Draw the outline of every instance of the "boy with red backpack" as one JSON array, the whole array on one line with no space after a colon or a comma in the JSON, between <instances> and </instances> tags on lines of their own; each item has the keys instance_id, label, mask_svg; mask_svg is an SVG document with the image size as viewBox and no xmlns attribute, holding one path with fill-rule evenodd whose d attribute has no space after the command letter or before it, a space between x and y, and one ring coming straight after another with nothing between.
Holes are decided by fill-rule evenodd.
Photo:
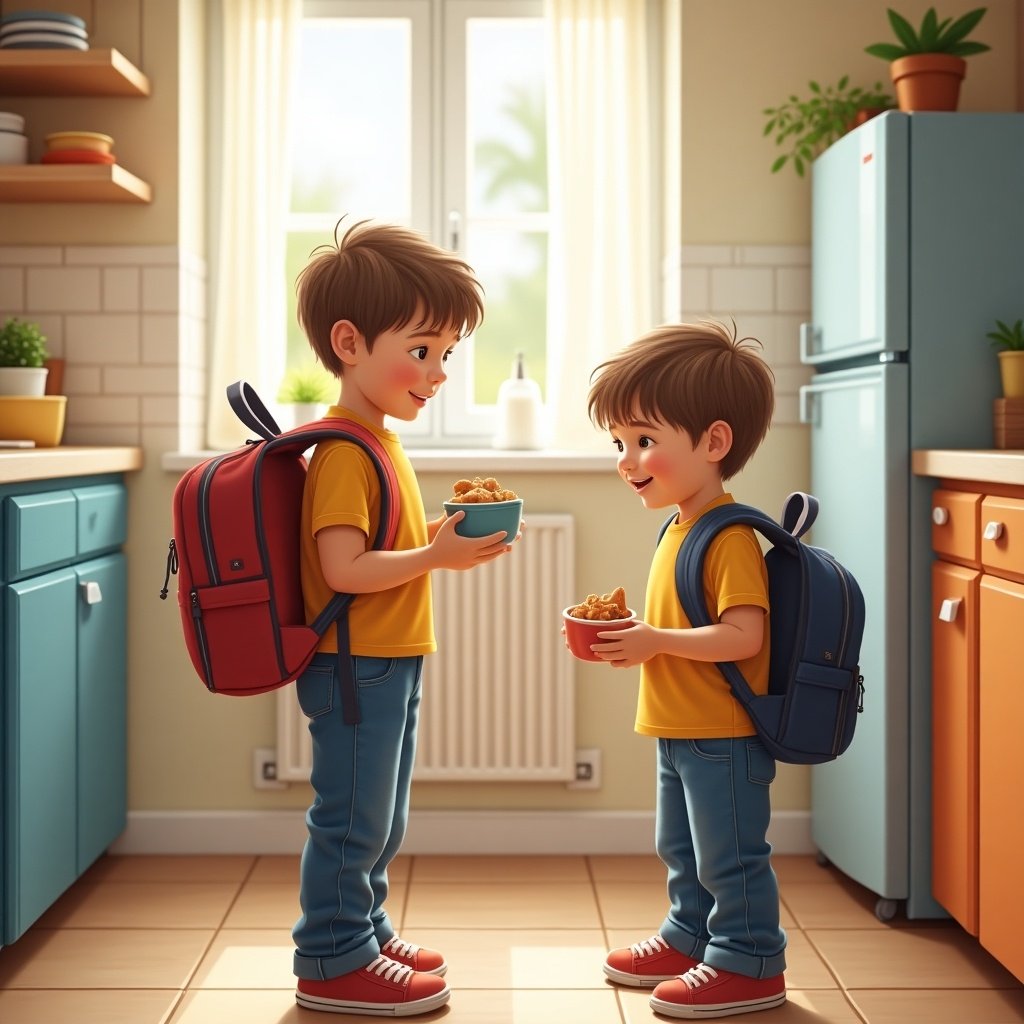
<instances>
[{"instance_id":1,"label":"boy with red backpack","mask_svg":"<svg viewBox=\"0 0 1024 1024\"><path fill-rule=\"evenodd\" d=\"M319 361L340 380L340 397L326 415L354 420L375 434L395 469L400 520L391 550L372 547L387 498L370 455L357 444L337 439L318 443L309 465L303 495L300 544L302 590L308 621L318 615L335 592L357 594L346 617L352 668L339 662L336 631L328 629L308 669L297 679L297 697L309 723L313 747L311 782L315 796L306 818L309 834L300 865L300 918L294 928L297 1001L302 1007L336 1013L410 1015L432 1011L450 998L443 955L399 939L384 907L388 891L388 866L405 838L424 656L436 650L431 610L430 569L467 570L508 552L503 531L479 539L456 535L455 526L465 513L427 521L416 477L397 434L385 427L384 417L413 421L446 380L445 361L483 318L481 290L469 265L405 228L361 222L349 228L339 242L318 248L297 281L299 320Z\"/></svg>"}]
</instances>

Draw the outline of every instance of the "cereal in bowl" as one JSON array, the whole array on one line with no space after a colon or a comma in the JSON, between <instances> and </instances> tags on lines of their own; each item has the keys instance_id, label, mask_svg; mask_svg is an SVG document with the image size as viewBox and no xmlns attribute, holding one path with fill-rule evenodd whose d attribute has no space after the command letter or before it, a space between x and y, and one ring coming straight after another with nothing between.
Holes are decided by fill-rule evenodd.
<instances>
[{"instance_id":1,"label":"cereal in bowl","mask_svg":"<svg viewBox=\"0 0 1024 1024\"><path fill-rule=\"evenodd\" d=\"M514 491L502 488L496 479L492 477L484 478L476 477L472 480L460 479L453 486L453 497L449 499L450 502L472 504L515 500L518 496Z\"/></svg>"},{"instance_id":2,"label":"cereal in bowl","mask_svg":"<svg viewBox=\"0 0 1024 1024\"><path fill-rule=\"evenodd\" d=\"M624 588L619 587L609 593L602 595L590 594L583 603L571 608L568 613L571 617L596 621L607 621L628 618L630 614L625 601Z\"/></svg>"}]
</instances>

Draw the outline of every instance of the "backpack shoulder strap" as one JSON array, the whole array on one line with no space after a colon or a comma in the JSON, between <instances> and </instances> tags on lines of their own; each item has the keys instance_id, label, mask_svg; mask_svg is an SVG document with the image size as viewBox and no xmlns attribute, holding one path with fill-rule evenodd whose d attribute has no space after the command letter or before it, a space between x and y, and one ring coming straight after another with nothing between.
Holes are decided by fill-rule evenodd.
<instances>
[{"instance_id":1,"label":"backpack shoulder strap","mask_svg":"<svg viewBox=\"0 0 1024 1024\"><path fill-rule=\"evenodd\" d=\"M713 623L704 596L704 564L708 549L719 532L732 525L747 525L762 533L773 545L795 550L800 543L795 536L763 512L751 506L734 503L712 508L700 516L684 540L677 556L675 571L677 593L685 614L693 627L705 626ZM718 666L729 683L735 697L745 706L756 697L734 662L718 662Z\"/></svg>"},{"instance_id":2,"label":"backpack shoulder strap","mask_svg":"<svg viewBox=\"0 0 1024 1024\"><path fill-rule=\"evenodd\" d=\"M226 388L229 405L244 425L253 430L267 441L281 434L280 428L254 389L244 379L233 383Z\"/></svg>"}]
</instances>

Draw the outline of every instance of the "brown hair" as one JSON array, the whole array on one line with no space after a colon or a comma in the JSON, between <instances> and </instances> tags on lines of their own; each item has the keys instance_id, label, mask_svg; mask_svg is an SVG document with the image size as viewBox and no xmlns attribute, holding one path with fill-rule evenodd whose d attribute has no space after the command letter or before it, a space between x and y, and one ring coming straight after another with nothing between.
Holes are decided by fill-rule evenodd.
<instances>
[{"instance_id":1,"label":"brown hair","mask_svg":"<svg viewBox=\"0 0 1024 1024\"><path fill-rule=\"evenodd\" d=\"M694 445L713 422L723 419L733 430L733 446L720 464L721 477L728 480L743 467L766 436L774 409L774 377L769 367L747 343L760 344L755 338L736 339L735 322L731 334L723 324L705 319L695 324L665 325L640 338L593 370L587 408L591 421L603 429L641 417L687 432Z\"/></svg>"},{"instance_id":2,"label":"brown hair","mask_svg":"<svg viewBox=\"0 0 1024 1024\"><path fill-rule=\"evenodd\" d=\"M414 231L394 225L362 221L352 225L338 242L339 221L335 228L334 243L317 247L296 281L298 320L320 362L335 376L341 377L343 365L331 346L331 329L338 320L350 320L364 336L369 349L382 332L409 324L421 306L423 319L417 326L436 330L453 327L462 335L470 334L483 319L482 289L469 266L453 254L435 246Z\"/></svg>"}]
</instances>

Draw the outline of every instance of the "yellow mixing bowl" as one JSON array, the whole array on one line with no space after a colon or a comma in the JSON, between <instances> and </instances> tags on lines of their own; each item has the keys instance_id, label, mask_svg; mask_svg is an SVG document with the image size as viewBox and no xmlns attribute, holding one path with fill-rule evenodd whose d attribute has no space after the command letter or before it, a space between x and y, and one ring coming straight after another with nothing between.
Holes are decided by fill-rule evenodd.
<instances>
[{"instance_id":1,"label":"yellow mixing bowl","mask_svg":"<svg viewBox=\"0 0 1024 1024\"><path fill-rule=\"evenodd\" d=\"M0 396L0 439L15 440L33 440L38 447L51 447L59 445L63 434L67 397L61 396Z\"/></svg>"}]
</instances>

